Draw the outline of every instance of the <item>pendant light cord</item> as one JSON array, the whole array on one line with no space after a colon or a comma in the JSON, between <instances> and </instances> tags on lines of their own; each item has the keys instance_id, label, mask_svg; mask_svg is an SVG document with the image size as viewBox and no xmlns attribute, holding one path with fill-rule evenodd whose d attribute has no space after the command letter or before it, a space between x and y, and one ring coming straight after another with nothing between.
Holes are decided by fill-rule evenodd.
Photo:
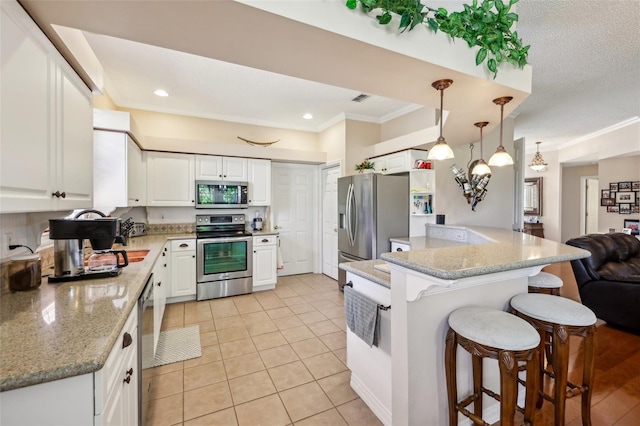
<instances>
[{"instance_id":1,"label":"pendant light cord","mask_svg":"<svg viewBox=\"0 0 640 426\"><path fill-rule=\"evenodd\" d=\"M442 87L440 90L441 95L440 108L440 135L438 141L443 140L443 135L442 137L443 131L443 93L444 89Z\"/></svg>"}]
</instances>

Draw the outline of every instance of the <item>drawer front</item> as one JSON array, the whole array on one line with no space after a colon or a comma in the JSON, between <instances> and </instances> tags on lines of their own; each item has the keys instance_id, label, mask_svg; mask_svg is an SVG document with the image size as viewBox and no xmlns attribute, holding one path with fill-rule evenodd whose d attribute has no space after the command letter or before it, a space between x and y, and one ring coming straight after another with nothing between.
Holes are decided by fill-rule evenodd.
<instances>
[{"instance_id":1,"label":"drawer front","mask_svg":"<svg viewBox=\"0 0 640 426\"><path fill-rule=\"evenodd\" d=\"M253 245L254 247L258 246L275 245L277 244L277 236L275 235L270 235L266 236L262 236L258 237L254 236L253 241Z\"/></svg>"},{"instance_id":2,"label":"drawer front","mask_svg":"<svg viewBox=\"0 0 640 426\"><path fill-rule=\"evenodd\" d=\"M172 253L178 252L181 251L196 250L196 243L195 239L187 239L183 240L175 240L171 242L171 249Z\"/></svg>"}]
</instances>

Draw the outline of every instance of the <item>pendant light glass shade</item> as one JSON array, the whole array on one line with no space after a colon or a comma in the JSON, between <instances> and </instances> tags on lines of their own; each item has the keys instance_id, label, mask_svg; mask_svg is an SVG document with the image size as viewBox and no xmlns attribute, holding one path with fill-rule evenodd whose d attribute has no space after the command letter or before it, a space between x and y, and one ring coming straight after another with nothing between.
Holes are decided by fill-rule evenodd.
<instances>
[{"instance_id":1,"label":"pendant light glass shade","mask_svg":"<svg viewBox=\"0 0 640 426\"><path fill-rule=\"evenodd\" d=\"M495 152L489 160L489 166L493 166L500 167L513 164L513 160L511 156L507 153L503 146L503 115L504 105L509 102L514 98L510 97L502 97L493 100L494 103L501 106L500 123L500 134L499 145Z\"/></svg>"},{"instance_id":2,"label":"pendant light glass shade","mask_svg":"<svg viewBox=\"0 0 640 426\"><path fill-rule=\"evenodd\" d=\"M473 124L480 129L480 159L479 159L470 174L482 176L489 174L491 174L491 170L489 166L488 166L483 158L483 139L482 130L489 122L478 122Z\"/></svg>"},{"instance_id":3,"label":"pendant light glass shade","mask_svg":"<svg viewBox=\"0 0 640 426\"><path fill-rule=\"evenodd\" d=\"M442 134L443 124L443 91L451 85L454 81L447 79L434 81L431 86L440 91L440 134L435 145L431 149L428 154L427 158L431 160L442 160L455 158L452 150L448 145Z\"/></svg>"},{"instance_id":4,"label":"pendant light glass shade","mask_svg":"<svg viewBox=\"0 0 640 426\"><path fill-rule=\"evenodd\" d=\"M537 148L536 152L532 161L529 167L534 170L539 172L546 168L547 164L543 159L542 156L539 151L539 144L542 142L536 142Z\"/></svg>"}]
</instances>

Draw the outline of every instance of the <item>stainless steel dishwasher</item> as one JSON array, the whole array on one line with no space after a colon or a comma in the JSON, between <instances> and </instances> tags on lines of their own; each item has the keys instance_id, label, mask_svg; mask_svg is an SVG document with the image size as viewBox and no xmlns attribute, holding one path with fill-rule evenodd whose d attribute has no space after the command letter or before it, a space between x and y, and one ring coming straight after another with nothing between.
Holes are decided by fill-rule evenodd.
<instances>
[{"instance_id":1,"label":"stainless steel dishwasher","mask_svg":"<svg viewBox=\"0 0 640 426\"><path fill-rule=\"evenodd\" d=\"M154 277L152 273L146 283L138 302L138 367L138 371L142 372L144 367L150 365L153 358L153 326L154 328L153 301ZM149 396L152 386L152 377L146 379L142 373L139 381L138 400L138 415L139 417L138 424L142 426L146 424Z\"/></svg>"}]
</instances>

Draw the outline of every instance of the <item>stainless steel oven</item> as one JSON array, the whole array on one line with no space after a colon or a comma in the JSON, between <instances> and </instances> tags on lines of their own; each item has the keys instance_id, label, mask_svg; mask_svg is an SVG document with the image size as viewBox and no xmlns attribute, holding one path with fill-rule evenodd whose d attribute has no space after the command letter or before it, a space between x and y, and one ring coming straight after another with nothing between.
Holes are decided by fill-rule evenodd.
<instances>
[{"instance_id":1,"label":"stainless steel oven","mask_svg":"<svg viewBox=\"0 0 640 426\"><path fill-rule=\"evenodd\" d=\"M245 230L245 215L228 214L230 215L196 215L196 262L197 300L203 300L243 294L252 293L253 252L252 243L252 235Z\"/></svg>"}]
</instances>

